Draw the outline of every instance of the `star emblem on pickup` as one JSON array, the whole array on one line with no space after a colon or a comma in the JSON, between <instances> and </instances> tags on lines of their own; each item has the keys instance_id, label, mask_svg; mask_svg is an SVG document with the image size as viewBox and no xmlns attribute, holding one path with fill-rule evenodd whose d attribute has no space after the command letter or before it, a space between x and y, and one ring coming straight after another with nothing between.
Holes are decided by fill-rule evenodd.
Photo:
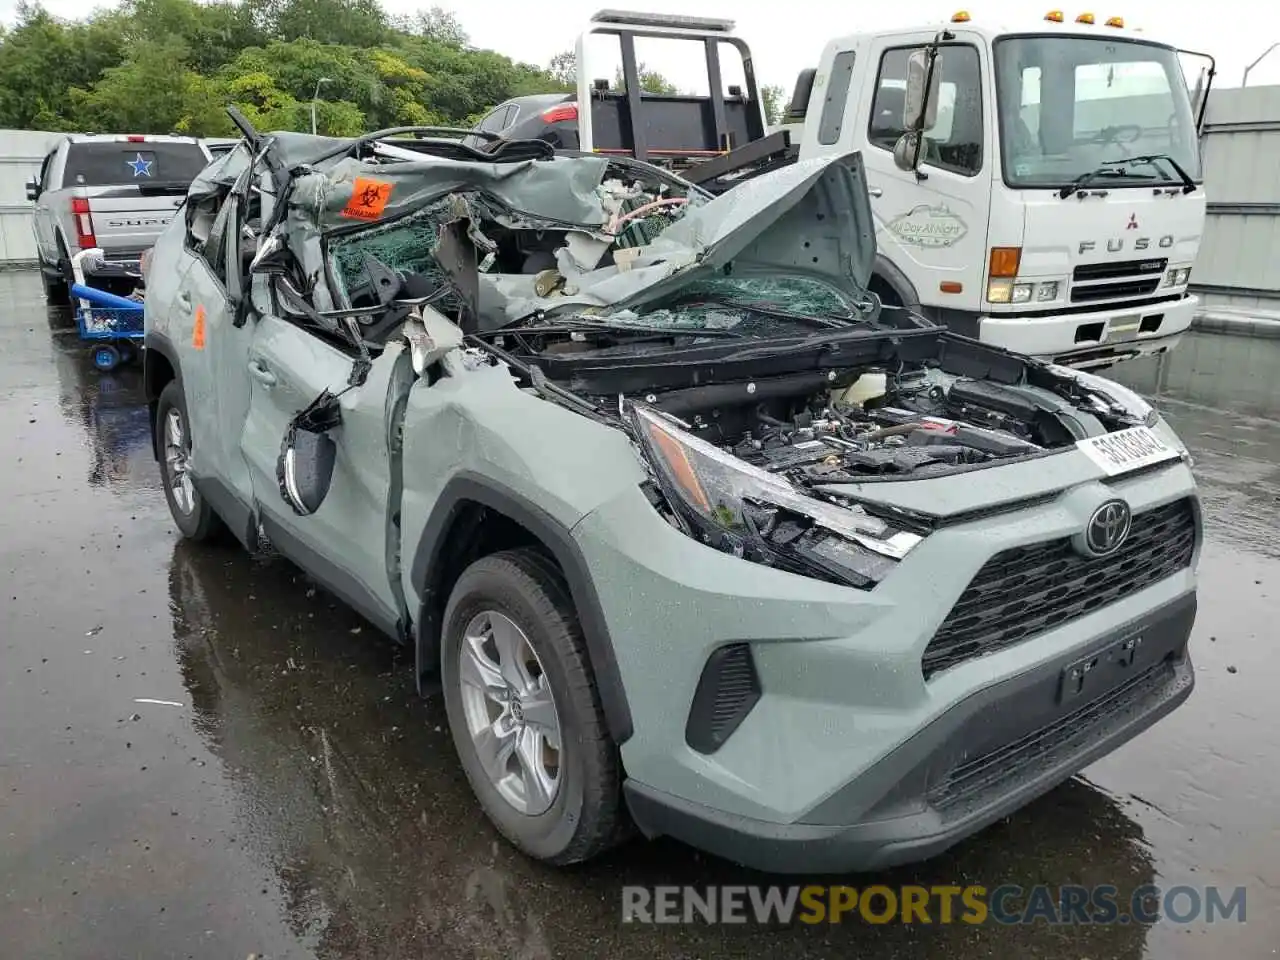
<instances>
[{"instance_id":1,"label":"star emblem on pickup","mask_svg":"<svg viewBox=\"0 0 1280 960\"><path fill-rule=\"evenodd\" d=\"M135 159L126 161L126 164L131 167L135 178L142 176L149 177L152 175L151 168L154 161L145 159L138 153Z\"/></svg>"}]
</instances>

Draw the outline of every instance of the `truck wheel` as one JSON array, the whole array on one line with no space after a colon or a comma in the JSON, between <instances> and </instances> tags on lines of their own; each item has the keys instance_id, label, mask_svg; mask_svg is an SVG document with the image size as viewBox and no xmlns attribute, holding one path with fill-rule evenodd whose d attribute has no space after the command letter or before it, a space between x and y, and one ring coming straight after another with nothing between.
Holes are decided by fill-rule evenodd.
<instances>
[{"instance_id":1,"label":"truck wheel","mask_svg":"<svg viewBox=\"0 0 1280 960\"><path fill-rule=\"evenodd\" d=\"M576 613L560 573L544 555L528 548L484 556L465 570L454 587L444 615L441 647L443 691L451 732L464 771L486 814L508 840L532 857L557 865L587 860L616 844L624 836L626 820L620 797L621 772L616 748L609 738Z\"/></svg>"},{"instance_id":2,"label":"truck wheel","mask_svg":"<svg viewBox=\"0 0 1280 960\"><path fill-rule=\"evenodd\" d=\"M48 304L62 306L69 303L70 295L66 281L60 270L55 274L48 273L42 264L41 273L44 294Z\"/></svg>"},{"instance_id":3,"label":"truck wheel","mask_svg":"<svg viewBox=\"0 0 1280 960\"><path fill-rule=\"evenodd\" d=\"M185 399L181 384L178 380L172 380L163 388L158 401L154 429L161 457L161 469L165 495L174 522L185 538L199 542L213 539L222 531L221 521L195 487L189 472L191 449L191 439Z\"/></svg>"}]
</instances>

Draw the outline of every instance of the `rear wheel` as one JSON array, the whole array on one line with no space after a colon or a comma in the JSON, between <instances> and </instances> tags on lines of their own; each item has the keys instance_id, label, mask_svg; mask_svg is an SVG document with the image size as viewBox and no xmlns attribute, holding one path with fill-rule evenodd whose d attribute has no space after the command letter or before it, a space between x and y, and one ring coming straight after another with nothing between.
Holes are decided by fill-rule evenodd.
<instances>
[{"instance_id":1,"label":"rear wheel","mask_svg":"<svg viewBox=\"0 0 1280 960\"><path fill-rule=\"evenodd\" d=\"M166 499L173 519L183 536L194 541L208 541L220 534L222 529L221 521L194 485L190 472L191 438L184 394L179 380L172 380L164 388L159 397L154 425L161 457L161 467Z\"/></svg>"},{"instance_id":2,"label":"rear wheel","mask_svg":"<svg viewBox=\"0 0 1280 960\"><path fill-rule=\"evenodd\" d=\"M526 854L557 865L586 860L613 846L625 833L617 751L607 733L576 613L560 573L545 555L529 548L496 553L475 562L460 576L446 607L441 647L441 666L446 708L452 735L463 769L483 809L502 834Z\"/></svg>"},{"instance_id":3,"label":"rear wheel","mask_svg":"<svg viewBox=\"0 0 1280 960\"><path fill-rule=\"evenodd\" d=\"M41 275L44 294L47 302L51 305L63 306L69 302L70 296L66 281L60 270L55 273L42 266Z\"/></svg>"}]
</instances>

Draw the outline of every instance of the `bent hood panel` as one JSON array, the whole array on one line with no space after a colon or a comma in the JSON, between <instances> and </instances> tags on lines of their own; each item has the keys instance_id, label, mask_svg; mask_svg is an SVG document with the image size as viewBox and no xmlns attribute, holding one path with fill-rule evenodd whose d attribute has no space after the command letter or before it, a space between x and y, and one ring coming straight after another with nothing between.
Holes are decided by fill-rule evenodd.
<instances>
[{"instance_id":1,"label":"bent hood panel","mask_svg":"<svg viewBox=\"0 0 1280 960\"><path fill-rule=\"evenodd\" d=\"M731 267L735 273L808 275L832 285L856 301L864 298L875 255L875 234L860 154L803 161L774 173L742 183L704 206L692 211L661 234L652 246L655 255L670 248L697 250L698 274L706 278ZM662 293L651 288L626 305L636 305Z\"/></svg>"}]
</instances>

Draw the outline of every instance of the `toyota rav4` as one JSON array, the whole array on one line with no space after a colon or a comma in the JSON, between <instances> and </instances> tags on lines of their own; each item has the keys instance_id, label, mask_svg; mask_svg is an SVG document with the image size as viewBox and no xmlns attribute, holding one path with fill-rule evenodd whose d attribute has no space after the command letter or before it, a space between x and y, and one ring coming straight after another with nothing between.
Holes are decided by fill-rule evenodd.
<instances>
[{"instance_id":1,"label":"toyota rav4","mask_svg":"<svg viewBox=\"0 0 1280 960\"><path fill-rule=\"evenodd\" d=\"M545 142L509 141L483 152L424 130L389 130L347 140L255 131L239 118L245 141L206 167L147 261L145 377L165 491L176 526L193 541L229 532L250 549L269 545L414 653L420 689L441 692L463 771L495 827L528 855L561 865L594 856L628 834L669 835L747 865L782 871L866 869L928 857L1005 815L1135 736L1184 701L1194 685L1189 652L1202 524L1188 453L1154 408L1118 384L988 347L882 305L866 289L876 244L859 155L804 161L713 198L666 171L622 158L557 154Z\"/></svg>"}]
</instances>

